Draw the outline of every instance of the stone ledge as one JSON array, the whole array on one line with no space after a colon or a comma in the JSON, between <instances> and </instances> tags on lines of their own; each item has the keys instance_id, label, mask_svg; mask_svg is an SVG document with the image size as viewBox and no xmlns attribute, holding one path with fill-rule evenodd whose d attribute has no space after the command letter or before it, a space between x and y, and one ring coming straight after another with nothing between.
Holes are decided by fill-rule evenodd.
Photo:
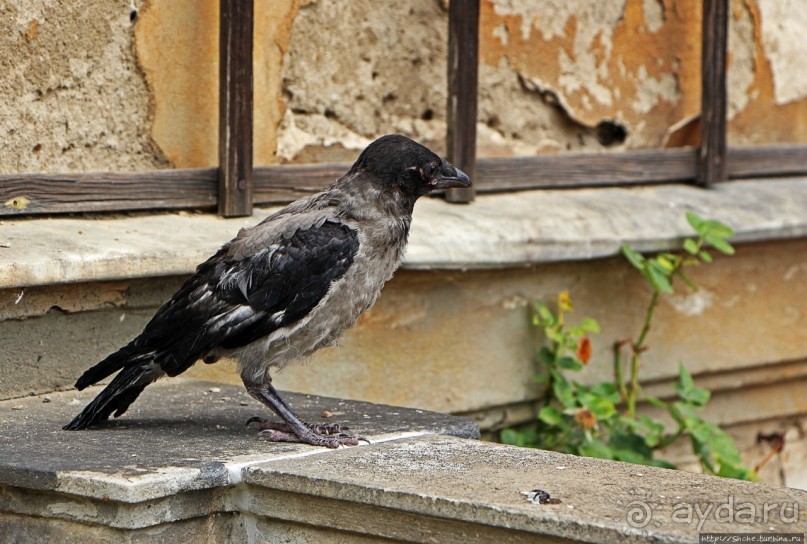
<instances>
[{"instance_id":1,"label":"stone ledge","mask_svg":"<svg viewBox=\"0 0 807 544\"><path fill-rule=\"evenodd\" d=\"M330 450L297 444L272 444L255 439L255 430L243 427L246 420L255 415L264 415L269 411L248 395L243 387L179 378L159 382L149 387L121 418L112 420L100 428L79 432L62 431L61 427L101 390L94 386L82 392L73 391L0 401L0 485L55 492L87 498L136 503L181 493L236 484L241 480L241 471L252 464L272 459L326 453ZM285 397L306 421L325 421L323 411L332 412L332 421L351 427L374 443L395 438L427 433L449 433L468 438L479 438L479 429L471 419L418 410L285 392Z\"/></svg>"},{"instance_id":2,"label":"stone ledge","mask_svg":"<svg viewBox=\"0 0 807 544\"><path fill-rule=\"evenodd\" d=\"M668 249L691 233L683 214L688 210L729 223L737 230L736 242L744 242L807 236L807 177L732 181L707 191L690 186L668 185L649 187L535 191L480 196L472 206L449 205L438 199L423 199L417 206L405 266L414 269L457 269L510 267L537 263L605 257L618 253L620 244L628 242L642 250ZM6 265L0 268L0 288L188 274L242 227L258 222L274 210L261 209L251 218L222 219L212 215L183 213L97 219L65 218L3 220L0 236L0 256Z\"/></svg>"},{"instance_id":3,"label":"stone ledge","mask_svg":"<svg viewBox=\"0 0 807 544\"><path fill-rule=\"evenodd\" d=\"M242 423L260 407L231 386L179 379L153 385L125 416L96 431L69 433L58 428L93 392L52 394L46 404L40 396L0 402L0 529L20 543L47 540L94 542L181 542L204 536L207 542L309 541L386 542L698 542L698 532L803 533L807 527L807 493L791 489L469 440L478 430L469 420L422 411L290 394L289 399L306 419L319 419L324 408L371 438L372 445L336 450L256 441ZM521 492L542 489L558 502L540 505L528 502Z\"/></svg>"},{"instance_id":4,"label":"stone ledge","mask_svg":"<svg viewBox=\"0 0 807 544\"><path fill-rule=\"evenodd\" d=\"M473 537L472 526L511 532L506 542L532 542L541 537L557 542L698 542L698 532L727 532L802 533L807 527L807 492L677 471L434 435L386 442L369 449L338 451L334 456L277 461L251 467L245 476L245 483L261 487L265 493L275 490L344 503L344 515L332 506L328 513L335 528L359 531L402 540L446 542L485 542L485 538ZM686 521L687 506L713 505L713 509L730 501L733 509L754 507L758 515L756 521L739 515L729 523L705 513L701 527L696 517L691 524ZM379 513L384 509L458 523L441 534L438 528L388 526ZM538 505L528 502L521 493L535 489L546 491L558 503ZM355 505L377 508L379 515L352 519L349 512ZM255 514L283 517L284 513L263 509L260 501L252 502ZM787 504L791 509L772 508L763 522L763 505ZM299 523L317 518L316 514L286 518ZM453 534L458 528L466 529L463 535Z\"/></svg>"}]
</instances>

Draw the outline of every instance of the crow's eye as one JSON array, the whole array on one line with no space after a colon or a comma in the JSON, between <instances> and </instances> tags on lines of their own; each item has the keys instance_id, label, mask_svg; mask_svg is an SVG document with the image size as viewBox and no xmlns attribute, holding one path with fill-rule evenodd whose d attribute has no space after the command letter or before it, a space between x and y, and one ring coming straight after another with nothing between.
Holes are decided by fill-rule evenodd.
<instances>
[{"instance_id":1,"label":"crow's eye","mask_svg":"<svg viewBox=\"0 0 807 544\"><path fill-rule=\"evenodd\" d=\"M437 165L433 163L430 163L430 164L426 166L423 172L424 176L427 180L429 180L433 178L437 172Z\"/></svg>"}]
</instances>

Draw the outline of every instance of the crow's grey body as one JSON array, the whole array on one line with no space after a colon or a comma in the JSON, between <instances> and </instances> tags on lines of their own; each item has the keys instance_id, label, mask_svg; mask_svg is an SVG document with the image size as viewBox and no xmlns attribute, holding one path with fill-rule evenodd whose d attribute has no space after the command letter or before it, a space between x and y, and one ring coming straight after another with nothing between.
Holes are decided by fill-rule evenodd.
<instances>
[{"instance_id":1,"label":"crow's grey body","mask_svg":"<svg viewBox=\"0 0 807 544\"><path fill-rule=\"evenodd\" d=\"M243 230L202 265L160 309L138 337L85 372L75 384L80 390L120 370L110 384L64 429L77 430L96 424L112 415L121 416L147 385L163 375L176 376L201 359L211 363L225 356L237 359L246 389L284 419L285 424L262 423L271 440L295 440L332 447L357 443L355 438L332 426L311 428L300 422L271 386L270 371L335 342L378 297L383 286L401 263L416 199L434 189L470 185L468 178L424 147L401 136L385 136L369 146L346 175L322 192L296 201L252 227Z\"/></svg>"},{"instance_id":2,"label":"crow's grey body","mask_svg":"<svg viewBox=\"0 0 807 544\"><path fill-rule=\"evenodd\" d=\"M238 236L232 243L231 250L235 255L246 254L260 246L270 246L286 232L308 228L326 220L344 225L357 233L358 247L351 266L339 279L333 281L327 293L305 317L245 346L230 350L221 348L211 355L232 357L239 362L242 377L250 382L265 383L268 370L273 367L281 368L290 362L336 342L343 332L354 325L360 314L371 307L377 299L385 282L390 279L401 263L406 245L411 219L410 215L390 214L388 210L378 209L359 195L350 195L338 190L338 185L330 191L304 199L283 210L283 217L270 217L262 223Z\"/></svg>"}]
</instances>

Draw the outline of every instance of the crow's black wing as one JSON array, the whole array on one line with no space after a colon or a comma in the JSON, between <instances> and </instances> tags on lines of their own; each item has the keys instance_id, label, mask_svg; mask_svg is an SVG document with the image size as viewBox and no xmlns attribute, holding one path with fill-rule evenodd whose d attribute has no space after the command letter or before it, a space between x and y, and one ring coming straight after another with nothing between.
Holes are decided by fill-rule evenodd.
<instances>
[{"instance_id":1,"label":"crow's black wing","mask_svg":"<svg viewBox=\"0 0 807 544\"><path fill-rule=\"evenodd\" d=\"M83 389L121 370L108 386L64 428L71 430L83 429L105 420L112 414L121 415L155 377L153 363L157 363L169 375L178 375L216 347L233 348L246 345L279 328L296 322L312 310L327 293L332 283L342 277L352 264L359 245L357 232L346 225L332 220L319 219L300 228L287 228L288 224L267 224L239 237L197 268L197 273L185 282L178 292L160 308L141 334L130 343L87 370L77 381L76 388ZM234 245L245 241L260 250L235 256Z\"/></svg>"},{"instance_id":2,"label":"crow's black wing","mask_svg":"<svg viewBox=\"0 0 807 544\"><path fill-rule=\"evenodd\" d=\"M160 309L132 345L139 353L153 353L153 358L168 375L178 375L213 348L220 347L231 349L247 345L279 328L296 322L313 309L325 295L333 282L343 276L351 265L359 246L357 231L331 219L297 231L286 237L279 237L259 252L236 259L229 255L227 246L199 267L196 274Z\"/></svg>"}]
</instances>

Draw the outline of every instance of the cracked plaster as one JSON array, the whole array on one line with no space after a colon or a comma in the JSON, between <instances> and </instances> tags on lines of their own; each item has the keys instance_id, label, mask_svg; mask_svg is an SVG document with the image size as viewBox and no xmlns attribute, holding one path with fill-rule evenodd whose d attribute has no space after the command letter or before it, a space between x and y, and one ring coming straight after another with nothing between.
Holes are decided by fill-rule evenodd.
<instances>
[{"instance_id":1,"label":"cracked plaster","mask_svg":"<svg viewBox=\"0 0 807 544\"><path fill-rule=\"evenodd\" d=\"M146 170L163 167L203 167L217 164L218 17L215 0L120 0L115 2L24 0L1 6L0 63L8 76L0 83L0 167L7 172L39 171ZM665 145L697 145L696 117L700 107L700 6L684 0L619 0L598 3L554 0L483 0L481 4L478 147L481 156L529 155L565 151L603 151L595 127L606 120L624 126L627 140L613 149L653 148ZM407 134L443 152L445 135L447 11L443 0L417 0L405 3L349 0L282 0L255 3L255 163L347 161L376 136L393 131ZM788 0L732 0L730 13L729 100L729 140L732 145L807 142L807 74L802 35L807 25L807 4Z\"/></svg>"}]
</instances>

